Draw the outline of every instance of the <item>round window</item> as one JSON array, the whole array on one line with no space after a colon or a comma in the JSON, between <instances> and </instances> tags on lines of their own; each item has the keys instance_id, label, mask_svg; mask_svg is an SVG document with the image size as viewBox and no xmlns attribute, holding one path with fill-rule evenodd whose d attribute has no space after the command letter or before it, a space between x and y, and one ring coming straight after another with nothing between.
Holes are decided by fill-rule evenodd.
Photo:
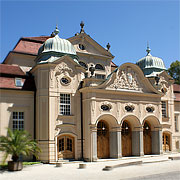
<instances>
[{"instance_id":1,"label":"round window","mask_svg":"<svg viewBox=\"0 0 180 180\"><path fill-rule=\"evenodd\" d=\"M130 106L125 106L125 110L128 112L132 112L134 109L134 107Z\"/></svg>"},{"instance_id":2,"label":"round window","mask_svg":"<svg viewBox=\"0 0 180 180\"><path fill-rule=\"evenodd\" d=\"M79 48L82 50L85 50L85 46L83 44L79 44Z\"/></svg>"},{"instance_id":3,"label":"round window","mask_svg":"<svg viewBox=\"0 0 180 180\"><path fill-rule=\"evenodd\" d=\"M70 80L67 78L63 77L61 80L62 83L66 85L70 83Z\"/></svg>"},{"instance_id":4,"label":"round window","mask_svg":"<svg viewBox=\"0 0 180 180\"><path fill-rule=\"evenodd\" d=\"M104 111L109 111L110 110L110 106L106 105L101 105L101 109Z\"/></svg>"},{"instance_id":5,"label":"round window","mask_svg":"<svg viewBox=\"0 0 180 180\"><path fill-rule=\"evenodd\" d=\"M155 109L151 107L147 107L146 110L148 112L153 112L154 110Z\"/></svg>"}]
</instances>

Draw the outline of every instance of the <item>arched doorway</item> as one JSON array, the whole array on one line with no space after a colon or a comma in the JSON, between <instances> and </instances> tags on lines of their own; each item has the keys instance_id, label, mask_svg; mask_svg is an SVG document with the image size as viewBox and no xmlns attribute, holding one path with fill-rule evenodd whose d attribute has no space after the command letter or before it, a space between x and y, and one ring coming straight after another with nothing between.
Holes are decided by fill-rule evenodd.
<instances>
[{"instance_id":1,"label":"arched doorway","mask_svg":"<svg viewBox=\"0 0 180 180\"><path fill-rule=\"evenodd\" d=\"M170 134L166 132L164 132L163 135L163 151L166 152L171 151L170 142Z\"/></svg>"},{"instance_id":2,"label":"arched doorway","mask_svg":"<svg viewBox=\"0 0 180 180\"><path fill-rule=\"evenodd\" d=\"M122 133L122 156L131 156L132 154L132 133L131 128L128 122L127 121L123 121L121 135Z\"/></svg>"},{"instance_id":3,"label":"arched doorway","mask_svg":"<svg viewBox=\"0 0 180 180\"><path fill-rule=\"evenodd\" d=\"M109 148L109 127L107 123L104 121L102 120L98 122L97 127L97 157L100 158L109 158L109 151L110 153Z\"/></svg>"},{"instance_id":4,"label":"arched doorway","mask_svg":"<svg viewBox=\"0 0 180 180\"><path fill-rule=\"evenodd\" d=\"M143 128L143 137L144 149L144 153L145 155L152 154L152 145L151 132L151 128L148 122L145 122Z\"/></svg>"},{"instance_id":5,"label":"arched doorway","mask_svg":"<svg viewBox=\"0 0 180 180\"><path fill-rule=\"evenodd\" d=\"M74 153L75 155L74 151L75 153L74 148L74 138L72 136L66 135L62 135L64 136L60 136L57 141L58 141L58 150L57 148L58 155L58 159L74 159Z\"/></svg>"}]
</instances>

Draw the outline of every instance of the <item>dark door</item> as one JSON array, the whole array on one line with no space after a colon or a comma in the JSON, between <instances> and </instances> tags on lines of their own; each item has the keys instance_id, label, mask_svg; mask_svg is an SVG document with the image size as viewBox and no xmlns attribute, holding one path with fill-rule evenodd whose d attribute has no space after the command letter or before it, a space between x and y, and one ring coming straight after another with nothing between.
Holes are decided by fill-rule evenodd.
<instances>
[{"instance_id":1,"label":"dark door","mask_svg":"<svg viewBox=\"0 0 180 180\"><path fill-rule=\"evenodd\" d=\"M109 129L107 123L104 121L99 121L98 125L97 126L97 157L100 158L109 158Z\"/></svg>"},{"instance_id":2,"label":"dark door","mask_svg":"<svg viewBox=\"0 0 180 180\"><path fill-rule=\"evenodd\" d=\"M143 131L143 135L144 149L144 154L148 154L146 155L151 154L152 154L152 145L151 134L151 130L150 126L146 121L144 124Z\"/></svg>"},{"instance_id":3,"label":"dark door","mask_svg":"<svg viewBox=\"0 0 180 180\"><path fill-rule=\"evenodd\" d=\"M131 156L132 154L132 135L130 126L128 122L126 121L124 121L122 125L122 156Z\"/></svg>"}]
</instances>

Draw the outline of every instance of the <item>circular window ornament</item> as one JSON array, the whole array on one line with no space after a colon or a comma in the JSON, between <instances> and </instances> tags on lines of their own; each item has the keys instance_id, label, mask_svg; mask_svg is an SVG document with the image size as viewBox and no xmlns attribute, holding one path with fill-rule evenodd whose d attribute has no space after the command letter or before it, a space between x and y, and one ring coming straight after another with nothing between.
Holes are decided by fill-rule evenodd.
<instances>
[{"instance_id":1,"label":"circular window ornament","mask_svg":"<svg viewBox=\"0 0 180 180\"><path fill-rule=\"evenodd\" d=\"M109 111L111 109L110 106L106 105L101 105L101 109L104 111Z\"/></svg>"},{"instance_id":2,"label":"circular window ornament","mask_svg":"<svg viewBox=\"0 0 180 180\"><path fill-rule=\"evenodd\" d=\"M133 112L134 108L133 106L125 106L125 110L128 112Z\"/></svg>"},{"instance_id":3,"label":"circular window ornament","mask_svg":"<svg viewBox=\"0 0 180 180\"><path fill-rule=\"evenodd\" d=\"M84 50L85 50L85 46L83 44L79 44L79 49Z\"/></svg>"},{"instance_id":4,"label":"circular window ornament","mask_svg":"<svg viewBox=\"0 0 180 180\"><path fill-rule=\"evenodd\" d=\"M61 83L64 85L68 85L70 83L70 79L65 77L61 78Z\"/></svg>"},{"instance_id":5,"label":"circular window ornament","mask_svg":"<svg viewBox=\"0 0 180 180\"><path fill-rule=\"evenodd\" d=\"M154 108L152 107L146 107L146 111L150 113L154 111Z\"/></svg>"}]
</instances>

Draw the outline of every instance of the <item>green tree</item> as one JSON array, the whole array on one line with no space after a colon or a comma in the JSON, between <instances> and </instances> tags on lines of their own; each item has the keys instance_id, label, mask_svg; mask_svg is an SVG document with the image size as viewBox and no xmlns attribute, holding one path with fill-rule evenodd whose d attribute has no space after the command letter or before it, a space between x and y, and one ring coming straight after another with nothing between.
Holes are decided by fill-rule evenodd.
<instances>
[{"instance_id":1,"label":"green tree","mask_svg":"<svg viewBox=\"0 0 180 180\"><path fill-rule=\"evenodd\" d=\"M32 140L31 136L28 132L19 130L12 131L12 130L8 128L8 136L0 136L0 151L6 152L5 153L3 161L3 165L6 160L8 156L8 155L12 155L12 158L13 162L17 162L19 158L20 155L24 155L26 156L31 155L31 154L36 156L37 157L38 152L40 152L41 151L37 144L34 140Z\"/></svg>"},{"instance_id":2,"label":"green tree","mask_svg":"<svg viewBox=\"0 0 180 180\"><path fill-rule=\"evenodd\" d=\"M175 84L180 84L180 61L176 60L176 61L171 63L170 68L168 70L170 76L173 77L174 81L175 79Z\"/></svg>"}]
</instances>

